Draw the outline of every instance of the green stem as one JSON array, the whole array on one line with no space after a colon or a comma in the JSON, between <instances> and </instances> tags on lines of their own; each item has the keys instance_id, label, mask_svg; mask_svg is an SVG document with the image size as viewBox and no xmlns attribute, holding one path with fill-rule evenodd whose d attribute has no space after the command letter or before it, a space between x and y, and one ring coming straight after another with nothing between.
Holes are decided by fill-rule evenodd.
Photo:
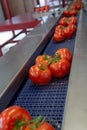
<instances>
[{"instance_id":1,"label":"green stem","mask_svg":"<svg viewBox=\"0 0 87 130\"><path fill-rule=\"evenodd\" d=\"M24 126L31 125L31 129L34 130L36 129L39 123L43 121L43 116L39 116L34 119L30 120L29 120L25 122L22 118L22 120L17 119L14 125L14 126L13 130L22 130L20 129ZM33 123L33 127L32 125Z\"/></svg>"},{"instance_id":2,"label":"green stem","mask_svg":"<svg viewBox=\"0 0 87 130\"><path fill-rule=\"evenodd\" d=\"M54 56L53 62L57 62L61 59L60 54L56 53L55 58Z\"/></svg>"}]
</instances>

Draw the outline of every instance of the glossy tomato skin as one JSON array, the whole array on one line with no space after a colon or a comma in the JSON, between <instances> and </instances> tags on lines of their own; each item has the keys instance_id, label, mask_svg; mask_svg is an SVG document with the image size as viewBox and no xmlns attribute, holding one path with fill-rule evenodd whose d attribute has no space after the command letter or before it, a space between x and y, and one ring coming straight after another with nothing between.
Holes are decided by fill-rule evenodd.
<instances>
[{"instance_id":1,"label":"glossy tomato skin","mask_svg":"<svg viewBox=\"0 0 87 130\"><path fill-rule=\"evenodd\" d=\"M70 64L68 60L64 59L60 59L59 61L52 63L49 67L54 77L61 78L62 78L68 74L70 70Z\"/></svg>"},{"instance_id":2,"label":"glossy tomato skin","mask_svg":"<svg viewBox=\"0 0 87 130\"><path fill-rule=\"evenodd\" d=\"M70 15L70 11L69 10L65 10L64 12L64 16L65 16L69 17Z\"/></svg>"},{"instance_id":3,"label":"glossy tomato skin","mask_svg":"<svg viewBox=\"0 0 87 130\"><path fill-rule=\"evenodd\" d=\"M76 25L72 24L71 24L68 26L71 32L73 32L73 34L75 34L77 30L77 29Z\"/></svg>"},{"instance_id":4,"label":"glossy tomato skin","mask_svg":"<svg viewBox=\"0 0 87 130\"><path fill-rule=\"evenodd\" d=\"M74 16L72 16L68 18L68 25L71 24L77 24L77 18Z\"/></svg>"},{"instance_id":5,"label":"glossy tomato skin","mask_svg":"<svg viewBox=\"0 0 87 130\"><path fill-rule=\"evenodd\" d=\"M55 33L59 31L60 30L62 30L63 31L65 27L62 25L58 25L57 27L56 25L55 32Z\"/></svg>"},{"instance_id":6,"label":"glossy tomato skin","mask_svg":"<svg viewBox=\"0 0 87 130\"><path fill-rule=\"evenodd\" d=\"M32 79L30 80L36 84L41 85L42 85L46 84L51 81L52 77L52 74L48 67L46 67L42 65L43 66L39 65L33 65L29 70L29 78ZM43 68L44 68L44 69L43 70Z\"/></svg>"},{"instance_id":7,"label":"glossy tomato skin","mask_svg":"<svg viewBox=\"0 0 87 130\"><path fill-rule=\"evenodd\" d=\"M68 18L66 17L64 17L60 19L59 24L65 26L69 25L68 24L67 22Z\"/></svg>"},{"instance_id":8,"label":"glossy tomato skin","mask_svg":"<svg viewBox=\"0 0 87 130\"><path fill-rule=\"evenodd\" d=\"M32 119L32 118L29 112L23 108L19 106L12 106L8 107L8 108L1 112L0 117L0 130L13 130L14 126L14 124L18 118L20 121L21 119L25 121L27 121L31 119Z\"/></svg>"},{"instance_id":9,"label":"glossy tomato skin","mask_svg":"<svg viewBox=\"0 0 87 130\"><path fill-rule=\"evenodd\" d=\"M46 12L50 10L50 6L48 4L47 6L46 4L45 9Z\"/></svg>"},{"instance_id":10,"label":"glossy tomato skin","mask_svg":"<svg viewBox=\"0 0 87 130\"><path fill-rule=\"evenodd\" d=\"M40 12L44 12L45 11L45 7L43 6L41 7L40 8Z\"/></svg>"},{"instance_id":11,"label":"glossy tomato skin","mask_svg":"<svg viewBox=\"0 0 87 130\"><path fill-rule=\"evenodd\" d=\"M70 12L70 16L74 16L77 15L77 10L76 9L72 9Z\"/></svg>"},{"instance_id":12,"label":"glossy tomato skin","mask_svg":"<svg viewBox=\"0 0 87 130\"><path fill-rule=\"evenodd\" d=\"M67 48L60 48L62 49L58 49L55 53L55 55L59 54L61 59L64 58L68 60L71 65L72 59L72 55L71 51Z\"/></svg>"},{"instance_id":13,"label":"glossy tomato skin","mask_svg":"<svg viewBox=\"0 0 87 130\"><path fill-rule=\"evenodd\" d=\"M74 3L71 5L71 9L77 9L77 5L78 4Z\"/></svg>"},{"instance_id":14,"label":"glossy tomato skin","mask_svg":"<svg viewBox=\"0 0 87 130\"><path fill-rule=\"evenodd\" d=\"M34 130L55 130L55 129L51 124L47 122L43 122L40 126L39 124L39 127ZM29 128L29 126L26 126L23 130L31 130L33 129Z\"/></svg>"},{"instance_id":15,"label":"glossy tomato skin","mask_svg":"<svg viewBox=\"0 0 87 130\"><path fill-rule=\"evenodd\" d=\"M77 28L76 25L72 24L70 24L69 26L68 24L68 28L67 26L64 31L66 36L66 38L71 39L76 32Z\"/></svg>"},{"instance_id":16,"label":"glossy tomato skin","mask_svg":"<svg viewBox=\"0 0 87 130\"><path fill-rule=\"evenodd\" d=\"M47 122L43 122L41 126L38 126L40 127L35 130L55 130L55 129L51 124Z\"/></svg>"},{"instance_id":17,"label":"glossy tomato skin","mask_svg":"<svg viewBox=\"0 0 87 130\"><path fill-rule=\"evenodd\" d=\"M53 37L54 41L59 42L63 41L64 39L65 41L66 36L65 38L65 34L63 30L58 30L54 33Z\"/></svg>"},{"instance_id":18,"label":"glossy tomato skin","mask_svg":"<svg viewBox=\"0 0 87 130\"><path fill-rule=\"evenodd\" d=\"M45 60L43 56L41 55L40 55L36 57L35 64L42 64L46 66L48 64L48 60Z\"/></svg>"},{"instance_id":19,"label":"glossy tomato skin","mask_svg":"<svg viewBox=\"0 0 87 130\"><path fill-rule=\"evenodd\" d=\"M79 10L83 7L83 3L80 1L78 1L77 6L78 11Z\"/></svg>"},{"instance_id":20,"label":"glossy tomato skin","mask_svg":"<svg viewBox=\"0 0 87 130\"><path fill-rule=\"evenodd\" d=\"M35 62L35 64L42 64L46 66L48 66L48 65L52 58L50 55L46 54L42 55L40 55L36 57Z\"/></svg>"},{"instance_id":21,"label":"glossy tomato skin","mask_svg":"<svg viewBox=\"0 0 87 130\"><path fill-rule=\"evenodd\" d=\"M64 29L64 30L66 37L66 38L71 39L73 37L74 33L69 26Z\"/></svg>"}]
</instances>

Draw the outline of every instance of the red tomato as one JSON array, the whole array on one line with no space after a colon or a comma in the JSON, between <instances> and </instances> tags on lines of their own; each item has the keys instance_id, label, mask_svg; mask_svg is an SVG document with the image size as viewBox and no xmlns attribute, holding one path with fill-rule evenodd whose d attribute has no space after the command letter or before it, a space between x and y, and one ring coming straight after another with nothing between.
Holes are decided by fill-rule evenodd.
<instances>
[{"instance_id":1,"label":"red tomato","mask_svg":"<svg viewBox=\"0 0 87 130\"><path fill-rule=\"evenodd\" d=\"M66 38L71 39L72 38L74 34L73 31L70 31L70 27L66 27L64 31L66 36Z\"/></svg>"},{"instance_id":2,"label":"red tomato","mask_svg":"<svg viewBox=\"0 0 87 130\"><path fill-rule=\"evenodd\" d=\"M49 11L50 10L50 6L48 5L45 6L45 11Z\"/></svg>"},{"instance_id":3,"label":"red tomato","mask_svg":"<svg viewBox=\"0 0 87 130\"><path fill-rule=\"evenodd\" d=\"M51 124L47 122L44 122L40 124L38 128L34 129L37 130L55 130L55 129ZM24 127L26 128L22 130L33 130L28 126L26 127Z\"/></svg>"},{"instance_id":4,"label":"red tomato","mask_svg":"<svg viewBox=\"0 0 87 130\"><path fill-rule=\"evenodd\" d=\"M74 16L77 15L77 10L76 9L72 9L71 11L70 9L70 16Z\"/></svg>"},{"instance_id":5,"label":"red tomato","mask_svg":"<svg viewBox=\"0 0 87 130\"><path fill-rule=\"evenodd\" d=\"M75 34L77 30L77 29L76 25L72 24L71 24L67 27L69 27L70 31L74 33Z\"/></svg>"},{"instance_id":6,"label":"red tomato","mask_svg":"<svg viewBox=\"0 0 87 130\"><path fill-rule=\"evenodd\" d=\"M32 118L29 112L23 108L19 106L12 106L10 107L9 107L3 111L1 112L0 117L0 130L13 130L14 126L16 121L19 120L27 121L31 119L32 119Z\"/></svg>"},{"instance_id":7,"label":"red tomato","mask_svg":"<svg viewBox=\"0 0 87 130\"><path fill-rule=\"evenodd\" d=\"M55 129L51 124L47 122L43 122L39 127L39 128L36 129L38 130L55 130Z\"/></svg>"},{"instance_id":8,"label":"red tomato","mask_svg":"<svg viewBox=\"0 0 87 130\"><path fill-rule=\"evenodd\" d=\"M77 5L78 4L74 3L71 5L71 9L77 9Z\"/></svg>"},{"instance_id":9,"label":"red tomato","mask_svg":"<svg viewBox=\"0 0 87 130\"><path fill-rule=\"evenodd\" d=\"M65 26L69 25L68 24L67 22L68 18L66 17L64 17L60 19L59 24Z\"/></svg>"},{"instance_id":10,"label":"red tomato","mask_svg":"<svg viewBox=\"0 0 87 130\"><path fill-rule=\"evenodd\" d=\"M83 5L82 2L78 2L77 5L77 9L80 10L81 9Z\"/></svg>"},{"instance_id":11,"label":"red tomato","mask_svg":"<svg viewBox=\"0 0 87 130\"><path fill-rule=\"evenodd\" d=\"M63 41L63 39L64 41L66 37L65 36L64 30L59 30L55 32L53 36L54 41L59 42Z\"/></svg>"},{"instance_id":12,"label":"red tomato","mask_svg":"<svg viewBox=\"0 0 87 130\"><path fill-rule=\"evenodd\" d=\"M53 62L52 65L51 63L49 67L54 77L61 78L65 76L69 73L70 69L70 64L68 60L64 59L58 59L60 60Z\"/></svg>"},{"instance_id":13,"label":"red tomato","mask_svg":"<svg viewBox=\"0 0 87 130\"><path fill-rule=\"evenodd\" d=\"M79 10L82 8L80 4L78 4L77 7L78 11Z\"/></svg>"},{"instance_id":14,"label":"red tomato","mask_svg":"<svg viewBox=\"0 0 87 130\"><path fill-rule=\"evenodd\" d=\"M68 16L66 17L70 16L70 11L69 10L65 10L63 14L65 15L63 16Z\"/></svg>"},{"instance_id":15,"label":"red tomato","mask_svg":"<svg viewBox=\"0 0 87 130\"><path fill-rule=\"evenodd\" d=\"M69 39L72 38L75 33L77 29L77 28L74 24L69 24L71 25L67 25L69 26L64 29L64 31L67 39L68 37Z\"/></svg>"},{"instance_id":16,"label":"red tomato","mask_svg":"<svg viewBox=\"0 0 87 130\"><path fill-rule=\"evenodd\" d=\"M48 67L46 67L43 65L36 65L32 66L29 70L29 77L31 80L33 82L37 84L42 85L47 83L51 81L52 77L52 74Z\"/></svg>"},{"instance_id":17,"label":"red tomato","mask_svg":"<svg viewBox=\"0 0 87 130\"><path fill-rule=\"evenodd\" d=\"M59 31L60 30L64 31L64 27L65 28L63 25L58 25L57 27L56 25L55 32L55 33Z\"/></svg>"},{"instance_id":18,"label":"red tomato","mask_svg":"<svg viewBox=\"0 0 87 130\"><path fill-rule=\"evenodd\" d=\"M41 7L40 8L40 12L44 12L45 11L45 7L43 6Z\"/></svg>"},{"instance_id":19,"label":"red tomato","mask_svg":"<svg viewBox=\"0 0 87 130\"><path fill-rule=\"evenodd\" d=\"M68 18L68 24L76 24L77 22L77 18L74 16L72 16Z\"/></svg>"},{"instance_id":20,"label":"red tomato","mask_svg":"<svg viewBox=\"0 0 87 130\"><path fill-rule=\"evenodd\" d=\"M62 49L58 49L55 53L55 55L59 54L61 59L63 58L67 59L71 64L72 60L72 55L71 51L67 48L60 48Z\"/></svg>"},{"instance_id":21,"label":"red tomato","mask_svg":"<svg viewBox=\"0 0 87 130\"><path fill-rule=\"evenodd\" d=\"M47 54L43 54L45 55L40 55L36 57L35 64L42 64L46 66L48 66L50 64L52 57Z\"/></svg>"}]
</instances>

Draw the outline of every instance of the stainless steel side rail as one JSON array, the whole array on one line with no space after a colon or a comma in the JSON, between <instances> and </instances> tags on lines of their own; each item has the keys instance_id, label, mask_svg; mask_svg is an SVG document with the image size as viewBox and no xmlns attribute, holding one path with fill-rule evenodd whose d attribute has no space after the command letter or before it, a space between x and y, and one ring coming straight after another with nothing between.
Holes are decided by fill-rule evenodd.
<instances>
[{"instance_id":1,"label":"stainless steel side rail","mask_svg":"<svg viewBox=\"0 0 87 130\"><path fill-rule=\"evenodd\" d=\"M82 10L80 14L79 24L78 26L78 30L76 38L74 53L73 59L72 66L71 70L69 83L67 96L66 101L64 116L62 126L62 130L87 130L87 16Z\"/></svg>"}]
</instances>

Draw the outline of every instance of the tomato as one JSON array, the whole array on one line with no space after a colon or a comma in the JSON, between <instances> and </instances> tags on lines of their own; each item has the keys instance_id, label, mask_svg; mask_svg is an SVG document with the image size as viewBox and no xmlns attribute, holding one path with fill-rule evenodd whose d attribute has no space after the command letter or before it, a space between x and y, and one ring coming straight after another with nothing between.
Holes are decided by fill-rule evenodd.
<instances>
[{"instance_id":1,"label":"tomato","mask_svg":"<svg viewBox=\"0 0 87 130\"><path fill-rule=\"evenodd\" d=\"M35 65L31 66L31 68L29 70L29 77L31 80L33 82L37 84L42 85L47 83L50 82L52 78L52 74L48 67L46 67L43 65Z\"/></svg>"},{"instance_id":2,"label":"tomato","mask_svg":"<svg viewBox=\"0 0 87 130\"><path fill-rule=\"evenodd\" d=\"M23 108L19 106L11 106L9 107L3 111L1 112L0 117L0 130L13 130L14 126L16 121L19 120L27 121L31 119L32 119L32 118L29 112Z\"/></svg>"},{"instance_id":3,"label":"tomato","mask_svg":"<svg viewBox=\"0 0 87 130\"><path fill-rule=\"evenodd\" d=\"M70 27L66 27L64 31L66 36L66 38L71 39L72 38L74 34L73 31L70 31Z\"/></svg>"},{"instance_id":4,"label":"tomato","mask_svg":"<svg viewBox=\"0 0 87 130\"><path fill-rule=\"evenodd\" d=\"M70 16L74 16L77 15L77 10L76 9L72 9L71 11L70 9Z\"/></svg>"},{"instance_id":5,"label":"tomato","mask_svg":"<svg viewBox=\"0 0 87 130\"><path fill-rule=\"evenodd\" d=\"M68 27L72 33L73 32L75 34L77 30L77 29L76 25L72 24L71 23Z\"/></svg>"},{"instance_id":6,"label":"tomato","mask_svg":"<svg viewBox=\"0 0 87 130\"><path fill-rule=\"evenodd\" d=\"M82 8L81 4L78 4L77 7L78 11L79 10Z\"/></svg>"},{"instance_id":7,"label":"tomato","mask_svg":"<svg viewBox=\"0 0 87 130\"><path fill-rule=\"evenodd\" d=\"M40 124L38 128L34 129L37 130L55 130L55 129L51 124L47 122L44 122ZM24 127L26 128L22 130L33 130L28 126L26 127Z\"/></svg>"},{"instance_id":8,"label":"tomato","mask_svg":"<svg viewBox=\"0 0 87 130\"><path fill-rule=\"evenodd\" d=\"M60 30L64 31L64 27L65 28L63 25L58 25L57 27L56 25L55 32L55 33L59 31Z\"/></svg>"},{"instance_id":9,"label":"tomato","mask_svg":"<svg viewBox=\"0 0 87 130\"><path fill-rule=\"evenodd\" d=\"M76 24L77 22L77 18L74 16L72 16L68 18L68 24Z\"/></svg>"},{"instance_id":10,"label":"tomato","mask_svg":"<svg viewBox=\"0 0 87 130\"><path fill-rule=\"evenodd\" d=\"M50 10L50 6L48 5L45 6L45 11L49 11Z\"/></svg>"},{"instance_id":11,"label":"tomato","mask_svg":"<svg viewBox=\"0 0 87 130\"><path fill-rule=\"evenodd\" d=\"M63 14L65 15L63 16L68 16L66 17L70 16L70 11L69 10L65 10Z\"/></svg>"},{"instance_id":12,"label":"tomato","mask_svg":"<svg viewBox=\"0 0 87 130\"><path fill-rule=\"evenodd\" d=\"M73 36L76 32L77 28L74 24L69 24L71 25L67 25L69 26L64 29L64 31L67 39L68 37L69 39L73 37Z\"/></svg>"},{"instance_id":13,"label":"tomato","mask_svg":"<svg viewBox=\"0 0 87 130\"><path fill-rule=\"evenodd\" d=\"M45 10L44 6L40 7L40 12L44 12Z\"/></svg>"},{"instance_id":14,"label":"tomato","mask_svg":"<svg viewBox=\"0 0 87 130\"><path fill-rule=\"evenodd\" d=\"M72 8L69 9L64 11L64 15L67 16L72 16L77 15L77 10L75 9L70 9Z\"/></svg>"},{"instance_id":15,"label":"tomato","mask_svg":"<svg viewBox=\"0 0 87 130\"><path fill-rule=\"evenodd\" d=\"M71 51L67 48L60 48L62 49L58 49L55 53L55 55L59 54L61 59L63 58L67 59L71 64L72 60L72 55Z\"/></svg>"},{"instance_id":16,"label":"tomato","mask_svg":"<svg viewBox=\"0 0 87 130\"><path fill-rule=\"evenodd\" d=\"M71 9L77 9L77 5L78 4L74 3L71 5Z\"/></svg>"},{"instance_id":17,"label":"tomato","mask_svg":"<svg viewBox=\"0 0 87 130\"><path fill-rule=\"evenodd\" d=\"M61 78L65 76L69 73L70 69L70 65L69 61L63 58L64 59L59 58L56 62L56 60L52 63L51 63L49 67L54 77Z\"/></svg>"},{"instance_id":18,"label":"tomato","mask_svg":"<svg viewBox=\"0 0 87 130\"><path fill-rule=\"evenodd\" d=\"M59 30L56 31L53 36L53 40L57 42L61 42L61 41L65 40L66 36L65 35L64 30L59 29Z\"/></svg>"},{"instance_id":19,"label":"tomato","mask_svg":"<svg viewBox=\"0 0 87 130\"><path fill-rule=\"evenodd\" d=\"M47 122L43 122L39 127L39 128L36 129L38 130L55 130L55 129L51 124Z\"/></svg>"},{"instance_id":20,"label":"tomato","mask_svg":"<svg viewBox=\"0 0 87 130\"><path fill-rule=\"evenodd\" d=\"M51 61L52 57L47 54L43 54L45 55L40 55L36 57L35 64L42 64L46 66L48 66Z\"/></svg>"},{"instance_id":21,"label":"tomato","mask_svg":"<svg viewBox=\"0 0 87 130\"><path fill-rule=\"evenodd\" d=\"M68 18L66 17L64 17L60 19L59 24L65 26L69 25L68 24L67 22Z\"/></svg>"}]
</instances>

